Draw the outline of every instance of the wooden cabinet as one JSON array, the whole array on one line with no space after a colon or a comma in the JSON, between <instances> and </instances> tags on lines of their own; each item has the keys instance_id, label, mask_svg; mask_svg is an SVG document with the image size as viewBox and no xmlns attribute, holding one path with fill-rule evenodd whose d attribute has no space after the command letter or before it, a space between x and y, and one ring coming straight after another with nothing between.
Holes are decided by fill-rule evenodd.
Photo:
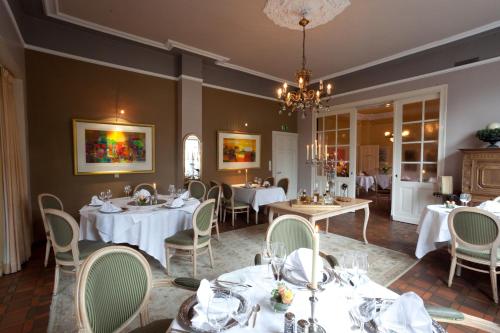
<instances>
[{"instance_id":1,"label":"wooden cabinet","mask_svg":"<svg viewBox=\"0 0 500 333\"><path fill-rule=\"evenodd\" d=\"M484 148L482 149L460 149L463 154L462 177L462 192L471 193L473 202L479 202L492 199L500 195L500 148Z\"/></svg>"}]
</instances>

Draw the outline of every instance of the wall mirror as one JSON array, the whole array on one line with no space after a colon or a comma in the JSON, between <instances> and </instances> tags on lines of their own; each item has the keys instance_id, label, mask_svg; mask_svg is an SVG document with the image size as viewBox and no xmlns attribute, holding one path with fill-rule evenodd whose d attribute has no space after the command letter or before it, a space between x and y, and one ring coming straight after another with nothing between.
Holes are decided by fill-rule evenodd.
<instances>
[{"instance_id":1,"label":"wall mirror","mask_svg":"<svg viewBox=\"0 0 500 333\"><path fill-rule=\"evenodd\" d=\"M187 179L201 179L201 158L202 156L201 141L195 134L189 134L185 136L183 144L184 154L184 177Z\"/></svg>"}]
</instances>

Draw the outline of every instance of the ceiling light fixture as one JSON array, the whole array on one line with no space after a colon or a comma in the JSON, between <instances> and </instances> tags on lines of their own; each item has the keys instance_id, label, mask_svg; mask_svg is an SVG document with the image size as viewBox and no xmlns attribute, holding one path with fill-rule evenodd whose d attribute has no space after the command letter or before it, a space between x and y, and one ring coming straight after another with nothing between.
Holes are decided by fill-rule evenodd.
<instances>
[{"instance_id":1,"label":"ceiling light fixture","mask_svg":"<svg viewBox=\"0 0 500 333\"><path fill-rule=\"evenodd\" d=\"M296 78L298 85L298 90L288 91L288 87L287 82L283 83L283 86L277 89L277 96L282 104L278 114L281 114L288 110L288 115L291 116L293 112L302 112L302 118L305 118L306 111L319 112L319 110L325 107L324 103L321 100L321 98L331 94L333 86L330 82L326 86L325 90L322 79L319 83L319 89L310 89L309 84L311 76L311 72L306 66L305 46L306 28L310 21L304 17L302 17L298 24L302 27L303 36L302 51L302 68L296 72Z\"/></svg>"}]
</instances>

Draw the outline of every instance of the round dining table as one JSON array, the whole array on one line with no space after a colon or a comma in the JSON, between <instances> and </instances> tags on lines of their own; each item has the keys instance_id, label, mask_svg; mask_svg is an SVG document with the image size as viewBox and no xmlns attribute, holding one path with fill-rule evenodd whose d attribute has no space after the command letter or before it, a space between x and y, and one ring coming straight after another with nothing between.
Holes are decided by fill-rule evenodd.
<instances>
[{"instance_id":1,"label":"round dining table","mask_svg":"<svg viewBox=\"0 0 500 333\"><path fill-rule=\"evenodd\" d=\"M375 180L373 176L361 175L356 177L357 184L367 192L368 192L371 187L375 184Z\"/></svg>"},{"instance_id":2,"label":"round dining table","mask_svg":"<svg viewBox=\"0 0 500 333\"><path fill-rule=\"evenodd\" d=\"M155 208L143 207L135 207L129 203L133 200L129 197L111 199L111 203L116 206L126 208L122 212L112 213L106 213L100 212L99 207L93 207L87 205L80 209L80 240L100 240L106 242L111 242L117 244L122 243L126 243L137 246L144 251L159 261L163 267L166 267L166 262L164 244L164 239L169 237L180 231L192 228L192 215L201 202L193 197L185 201L183 206L178 208L154 207ZM160 194L158 199L165 199L168 197Z\"/></svg>"}]
</instances>

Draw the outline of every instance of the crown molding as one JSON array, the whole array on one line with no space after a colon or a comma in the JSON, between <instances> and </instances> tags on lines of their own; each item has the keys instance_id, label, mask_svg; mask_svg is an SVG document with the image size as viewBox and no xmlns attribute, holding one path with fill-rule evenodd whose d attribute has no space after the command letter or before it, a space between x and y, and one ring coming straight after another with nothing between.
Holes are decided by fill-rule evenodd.
<instances>
[{"instance_id":1,"label":"crown molding","mask_svg":"<svg viewBox=\"0 0 500 333\"><path fill-rule=\"evenodd\" d=\"M168 39L166 43L165 44L165 49L169 51L173 50L174 48L178 49L192 53L208 58L213 59L217 62L226 62L230 60L230 58L225 57L205 50L188 45L174 40Z\"/></svg>"},{"instance_id":2,"label":"crown molding","mask_svg":"<svg viewBox=\"0 0 500 333\"><path fill-rule=\"evenodd\" d=\"M311 83L316 83L322 80L326 80L335 78L371 67L394 60L437 47L475 35L493 29L500 27L500 20L498 20L482 26L433 42L429 43L404 51L397 53L393 55L376 60L357 66L352 67L347 69L314 79Z\"/></svg>"},{"instance_id":3,"label":"crown molding","mask_svg":"<svg viewBox=\"0 0 500 333\"><path fill-rule=\"evenodd\" d=\"M298 88L298 86L296 82L291 81L287 80L268 74L254 70L227 62L221 62L217 61L216 64L220 66L236 70L238 71L268 79L274 81L281 82L281 83L285 82L290 86Z\"/></svg>"},{"instance_id":4,"label":"crown molding","mask_svg":"<svg viewBox=\"0 0 500 333\"><path fill-rule=\"evenodd\" d=\"M182 74L177 77L178 80L188 80L203 83L203 79L201 78L191 76L183 74Z\"/></svg>"},{"instance_id":5,"label":"crown molding","mask_svg":"<svg viewBox=\"0 0 500 333\"><path fill-rule=\"evenodd\" d=\"M2 0L6 9L7 13L10 18L12 22L17 35L19 39L19 40L23 46L24 47L26 47L26 44L18 25L14 15L11 9L10 5L7 0Z\"/></svg>"},{"instance_id":6,"label":"crown molding","mask_svg":"<svg viewBox=\"0 0 500 333\"><path fill-rule=\"evenodd\" d=\"M235 89L224 87L217 85L207 83L203 83L202 85L203 87L212 88L216 89L240 94L263 99L279 102L279 100L275 98L267 96L252 93Z\"/></svg>"}]
</instances>

